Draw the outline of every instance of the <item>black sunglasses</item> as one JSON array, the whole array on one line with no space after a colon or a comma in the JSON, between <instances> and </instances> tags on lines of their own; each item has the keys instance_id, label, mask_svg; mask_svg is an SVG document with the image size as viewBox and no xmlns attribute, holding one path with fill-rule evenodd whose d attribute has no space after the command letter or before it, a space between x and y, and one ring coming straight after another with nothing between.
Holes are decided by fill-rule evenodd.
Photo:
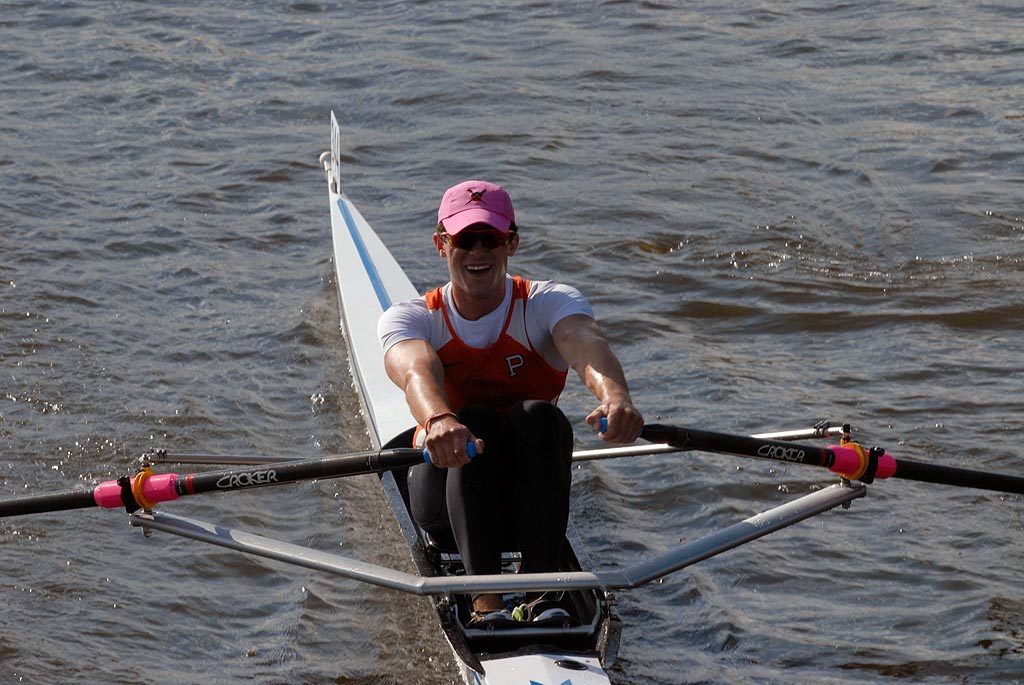
<instances>
[{"instance_id":1,"label":"black sunglasses","mask_svg":"<svg viewBox=\"0 0 1024 685\"><path fill-rule=\"evenodd\" d=\"M469 251L475 248L476 244L481 243L485 249L492 250L508 243L510 234L504 234L497 231L472 232L468 231L463 231L453 235L443 234L444 239L450 244L457 248Z\"/></svg>"}]
</instances>

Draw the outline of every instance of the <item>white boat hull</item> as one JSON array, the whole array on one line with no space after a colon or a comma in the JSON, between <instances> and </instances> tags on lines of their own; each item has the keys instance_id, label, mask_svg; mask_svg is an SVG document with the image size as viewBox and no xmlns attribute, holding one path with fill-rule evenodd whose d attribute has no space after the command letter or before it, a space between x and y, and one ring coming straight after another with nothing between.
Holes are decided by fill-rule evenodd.
<instances>
[{"instance_id":1,"label":"white boat hull","mask_svg":"<svg viewBox=\"0 0 1024 685\"><path fill-rule=\"evenodd\" d=\"M552 654L536 654L511 657L490 661L485 661L486 675L470 682L491 685L510 683L553 685L609 685L610 682L598 659L590 657L576 657L568 658L564 655Z\"/></svg>"}]
</instances>

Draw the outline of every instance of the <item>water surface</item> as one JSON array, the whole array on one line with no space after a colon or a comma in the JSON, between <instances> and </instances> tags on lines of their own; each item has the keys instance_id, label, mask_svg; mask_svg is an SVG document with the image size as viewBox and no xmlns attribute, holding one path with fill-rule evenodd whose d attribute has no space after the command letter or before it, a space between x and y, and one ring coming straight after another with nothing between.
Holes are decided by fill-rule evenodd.
<instances>
[{"instance_id":1,"label":"water surface","mask_svg":"<svg viewBox=\"0 0 1024 685\"><path fill-rule=\"evenodd\" d=\"M312 456L368 447L338 322L326 190L316 158L327 147L329 111L342 122L346 190L422 290L445 278L428 239L442 189L469 176L495 179L511 190L524 236L512 267L527 277L569 281L587 293L629 374L636 402L648 419L737 433L806 426L823 417L853 423L862 439L906 458L1017 474L1024 412L1020 334L1024 328L1024 121L1020 9L1013 3L661 3L657 2L407 3L154 4L25 1L0 8L0 382L0 491L4 496L83 486L125 473L147 449ZM615 683L1014 683L1024 681L1024 510L1020 497L901 482L882 482L862 501L618 598L625 629ZM115 511L87 511L9 519L0 524L0 682L450 683L451 658L422 601L157 534L147 541ZM824 474L707 454L586 463L575 472L572 538L595 568L619 567L827 484ZM408 567L401 541L371 477L170 503L166 510L392 566ZM562 399L583 447L594 445L582 422L591 402L575 379Z\"/></svg>"}]
</instances>

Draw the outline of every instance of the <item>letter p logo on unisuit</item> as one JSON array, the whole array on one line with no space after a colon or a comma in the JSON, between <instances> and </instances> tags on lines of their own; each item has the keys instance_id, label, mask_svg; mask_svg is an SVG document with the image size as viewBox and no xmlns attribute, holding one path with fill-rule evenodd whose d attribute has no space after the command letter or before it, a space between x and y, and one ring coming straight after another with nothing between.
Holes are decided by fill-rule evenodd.
<instances>
[{"instance_id":1,"label":"letter p logo on unisuit","mask_svg":"<svg viewBox=\"0 0 1024 685\"><path fill-rule=\"evenodd\" d=\"M517 369L521 367L526 363L522 355L516 354L505 357L510 377L515 377Z\"/></svg>"}]
</instances>

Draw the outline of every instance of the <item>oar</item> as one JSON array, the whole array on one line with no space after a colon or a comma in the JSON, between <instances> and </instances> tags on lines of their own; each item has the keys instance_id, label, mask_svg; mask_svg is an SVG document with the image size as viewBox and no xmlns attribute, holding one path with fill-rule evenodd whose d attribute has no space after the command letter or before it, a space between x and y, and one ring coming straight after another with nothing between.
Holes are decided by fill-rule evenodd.
<instances>
[{"instance_id":1,"label":"oar","mask_svg":"<svg viewBox=\"0 0 1024 685\"><path fill-rule=\"evenodd\" d=\"M155 475L146 467L133 476L104 482L88 490L72 490L17 497L0 501L0 517L94 507L111 508L125 507L130 513L139 509L151 509L156 503L196 494L255 488L320 478L330 478L375 473L424 462L423 450L407 448L354 453L321 458L298 460L252 467L181 475L173 473Z\"/></svg>"},{"instance_id":2,"label":"oar","mask_svg":"<svg viewBox=\"0 0 1024 685\"><path fill-rule=\"evenodd\" d=\"M876 478L897 478L932 483L1020 494L1024 494L1024 478L1013 476L924 463L895 458L880 448L865 449L855 443L837 446L822 447L656 424L648 424L642 430L641 437L651 442L668 444L680 450L695 450L744 456L827 468L848 479L871 483Z\"/></svg>"},{"instance_id":3,"label":"oar","mask_svg":"<svg viewBox=\"0 0 1024 685\"><path fill-rule=\"evenodd\" d=\"M246 455L221 455L186 453L170 453L162 449L147 453L150 463L231 466L266 464L301 460L305 458L296 456ZM633 444L624 446L577 450L572 453L572 460L576 462L656 455L682 451L668 444ZM792 441L806 439L824 438L841 434L841 429L837 426L833 426L827 421L823 421L811 428L803 429L792 429L756 434L750 437L766 439ZM475 453L475 448L472 443L467 443L471 458ZM603 424L602 430L606 430L607 426Z\"/></svg>"}]
</instances>

